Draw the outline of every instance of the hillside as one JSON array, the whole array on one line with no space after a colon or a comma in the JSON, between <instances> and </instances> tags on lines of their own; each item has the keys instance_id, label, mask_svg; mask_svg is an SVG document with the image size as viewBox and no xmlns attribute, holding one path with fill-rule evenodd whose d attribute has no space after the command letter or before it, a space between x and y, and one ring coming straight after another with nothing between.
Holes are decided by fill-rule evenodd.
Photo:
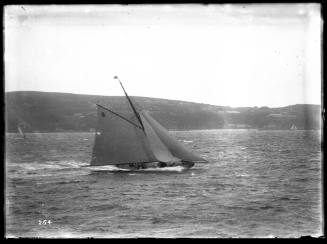
<instances>
[{"instance_id":1,"label":"hillside","mask_svg":"<svg viewBox=\"0 0 327 244\"><path fill-rule=\"evenodd\" d=\"M320 129L320 105L295 105L278 108L270 108L266 107L256 108L235 108L181 101L141 97L131 97L136 104L146 110L165 127L170 130L193 130L204 129L237 128L276 129L290 129L293 124L299 129ZM127 116L131 111L125 97L117 96L108 96L82 95L76 94L23 91L21 92L9 92L5 93L6 132L17 132L17 126L21 125L26 132L85 131L92 131L96 126L96 107L95 103L99 103Z\"/></svg>"}]
</instances>

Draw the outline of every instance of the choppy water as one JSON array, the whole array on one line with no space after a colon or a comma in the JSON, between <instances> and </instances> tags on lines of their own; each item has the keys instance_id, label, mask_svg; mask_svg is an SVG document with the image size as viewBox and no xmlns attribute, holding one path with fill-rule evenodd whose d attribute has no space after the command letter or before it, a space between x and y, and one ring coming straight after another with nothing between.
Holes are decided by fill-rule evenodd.
<instances>
[{"instance_id":1,"label":"choppy water","mask_svg":"<svg viewBox=\"0 0 327 244\"><path fill-rule=\"evenodd\" d=\"M245 130L210 130L204 131L171 132L188 147L196 151L212 163L197 166L188 170L137 172L112 171L108 169L96 170L84 167L90 160L94 137L93 133L61 133L27 134L25 141L17 134L6 134L6 236L27 237L276 237L297 237L305 235L321 236L322 232L321 187L321 147L319 131L267 131ZM40 225L40 220L51 220L50 224Z\"/></svg>"}]
</instances>

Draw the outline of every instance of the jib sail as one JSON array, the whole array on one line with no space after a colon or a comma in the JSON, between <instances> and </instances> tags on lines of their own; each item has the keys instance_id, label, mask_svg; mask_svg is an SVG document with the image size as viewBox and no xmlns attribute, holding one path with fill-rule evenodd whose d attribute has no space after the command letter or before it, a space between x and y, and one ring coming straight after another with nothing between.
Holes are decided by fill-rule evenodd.
<instances>
[{"instance_id":1,"label":"jib sail","mask_svg":"<svg viewBox=\"0 0 327 244\"><path fill-rule=\"evenodd\" d=\"M153 129L160 140L167 148L170 152L175 158L178 158L184 161L195 162L206 162L206 160L196 155L188 150L180 143L173 137L169 134L169 132L152 117L146 112L142 112L142 118L144 118L150 125Z\"/></svg>"}]
</instances>

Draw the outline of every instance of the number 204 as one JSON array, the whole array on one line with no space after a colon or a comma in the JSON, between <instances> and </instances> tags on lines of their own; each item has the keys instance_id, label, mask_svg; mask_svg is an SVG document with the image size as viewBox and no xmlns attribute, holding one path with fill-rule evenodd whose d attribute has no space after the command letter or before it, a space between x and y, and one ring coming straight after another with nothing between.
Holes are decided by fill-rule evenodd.
<instances>
[{"instance_id":1,"label":"number 204","mask_svg":"<svg viewBox=\"0 0 327 244\"><path fill-rule=\"evenodd\" d=\"M53 222L50 220L38 220L38 224L41 225L49 225Z\"/></svg>"}]
</instances>

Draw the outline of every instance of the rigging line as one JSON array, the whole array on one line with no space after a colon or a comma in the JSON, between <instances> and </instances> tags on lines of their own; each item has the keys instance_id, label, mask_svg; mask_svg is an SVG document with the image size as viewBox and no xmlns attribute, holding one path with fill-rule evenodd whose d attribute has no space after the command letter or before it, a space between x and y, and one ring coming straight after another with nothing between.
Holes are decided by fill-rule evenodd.
<instances>
[{"instance_id":1,"label":"rigging line","mask_svg":"<svg viewBox=\"0 0 327 244\"><path fill-rule=\"evenodd\" d=\"M115 76L114 79L117 79L119 82L124 92L127 99L131 106L133 111L135 114L141 125L143 130L144 130L144 126L140 117L130 98L124 88L121 82L118 77L119 76Z\"/></svg>"},{"instance_id":2,"label":"rigging line","mask_svg":"<svg viewBox=\"0 0 327 244\"><path fill-rule=\"evenodd\" d=\"M131 121L117 113L99 104L95 104L98 106L114 114L124 120L128 122L142 130L143 130L143 128Z\"/></svg>"}]
</instances>

